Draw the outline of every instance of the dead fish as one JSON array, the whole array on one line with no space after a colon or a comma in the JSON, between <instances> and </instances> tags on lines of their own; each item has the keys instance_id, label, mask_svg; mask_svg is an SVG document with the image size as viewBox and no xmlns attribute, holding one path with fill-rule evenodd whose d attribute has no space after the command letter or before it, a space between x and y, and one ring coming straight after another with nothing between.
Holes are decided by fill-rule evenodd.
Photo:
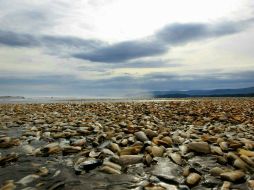
<instances>
[{"instance_id":1,"label":"dead fish","mask_svg":"<svg viewBox=\"0 0 254 190\"><path fill-rule=\"evenodd\" d=\"M239 158L240 159L236 159L233 164L233 166L240 169L245 171L249 169L251 170L251 167L242 160Z\"/></svg>"},{"instance_id":2,"label":"dead fish","mask_svg":"<svg viewBox=\"0 0 254 190\"><path fill-rule=\"evenodd\" d=\"M191 186L197 185L199 182L201 178L201 176L199 174L195 173L190 173L186 180L186 183Z\"/></svg>"},{"instance_id":3,"label":"dead fish","mask_svg":"<svg viewBox=\"0 0 254 190\"><path fill-rule=\"evenodd\" d=\"M231 185L231 182L227 181L224 181L224 182L220 190L230 190L231 188L230 189Z\"/></svg>"},{"instance_id":4,"label":"dead fish","mask_svg":"<svg viewBox=\"0 0 254 190\"><path fill-rule=\"evenodd\" d=\"M150 166L153 160L153 159L150 154L146 154L145 158L144 159L144 163L148 166Z\"/></svg>"},{"instance_id":5,"label":"dead fish","mask_svg":"<svg viewBox=\"0 0 254 190\"><path fill-rule=\"evenodd\" d=\"M118 144L114 143L111 143L109 147L113 152L118 153L121 151L121 150Z\"/></svg>"},{"instance_id":6,"label":"dead fish","mask_svg":"<svg viewBox=\"0 0 254 190\"><path fill-rule=\"evenodd\" d=\"M221 155L223 155L223 153L220 147L218 146L211 146L211 153Z\"/></svg>"},{"instance_id":7,"label":"dead fish","mask_svg":"<svg viewBox=\"0 0 254 190\"><path fill-rule=\"evenodd\" d=\"M16 189L16 185L15 185L13 180L9 180L4 182L2 188L1 186L0 190L12 190Z\"/></svg>"},{"instance_id":8,"label":"dead fish","mask_svg":"<svg viewBox=\"0 0 254 190\"><path fill-rule=\"evenodd\" d=\"M32 182L40 177L39 175L32 174L27 176L26 176L19 180L17 183L20 184L24 185L24 186Z\"/></svg>"},{"instance_id":9,"label":"dead fish","mask_svg":"<svg viewBox=\"0 0 254 190\"><path fill-rule=\"evenodd\" d=\"M81 163L77 166L75 168L76 174L80 174L82 171L83 170L87 172L94 169L99 166L101 166L103 162L101 161L103 160L95 159L90 159L92 160L87 160Z\"/></svg>"},{"instance_id":10,"label":"dead fish","mask_svg":"<svg viewBox=\"0 0 254 190\"><path fill-rule=\"evenodd\" d=\"M219 144L220 148L224 151L228 151L228 143L226 142L220 142Z\"/></svg>"},{"instance_id":11,"label":"dead fish","mask_svg":"<svg viewBox=\"0 0 254 190\"><path fill-rule=\"evenodd\" d=\"M128 165L140 163L143 161L143 155L121 155L119 158L119 162L123 165Z\"/></svg>"},{"instance_id":12,"label":"dead fish","mask_svg":"<svg viewBox=\"0 0 254 190\"><path fill-rule=\"evenodd\" d=\"M45 167L41 167L40 169L39 167L37 174L40 176L47 176L49 172L49 170Z\"/></svg>"},{"instance_id":13,"label":"dead fish","mask_svg":"<svg viewBox=\"0 0 254 190\"><path fill-rule=\"evenodd\" d=\"M182 159L180 154L176 153L171 153L170 156L171 158L176 164L181 165L182 163Z\"/></svg>"},{"instance_id":14,"label":"dead fish","mask_svg":"<svg viewBox=\"0 0 254 190\"><path fill-rule=\"evenodd\" d=\"M18 160L18 154L16 153L12 153L5 156L2 156L0 159L0 166L3 166L10 162L13 162Z\"/></svg>"},{"instance_id":15,"label":"dead fish","mask_svg":"<svg viewBox=\"0 0 254 190\"><path fill-rule=\"evenodd\" d=\"M102 149L109 146L111 143L111 141L109 140L107 140L105 141L98 146L98 149Z\"/></svg>"},{"instance_id":16,"label":"dead fish","mask_svg":"<svg viewBox=\"0 0 254 190\"><path fill-rule=\"evenodd\" d=\"M135 135L137 139L143 142L148 141L148 137L146 135L143 131L138 131L140 132L136 132Z\"/></svg>"},{"instance_id":17,"label":"dead fish","mask_svg":"<svg viewBox=\"0 0 254 190\"><path fill-rule=\"evenodd\" d=\"M122 167L119 165L115 163L108 161L104 161L103 164L104 166L108 166L116 170L121 170Z\"/></svg>"},{"instance_id":18,"label":"dead fish","mask_svg":"<svg viewBox=\"0 0 254 190\"><path fill-rule=\"evenodd\" d=\"M60 186L62 190L62 188L65 184L65 182L63 181L59 181L61 182L58 182L47 188L49 190L55 190L60 188Z\"/></svg>"},{"instance_id":19,"label":"dead fish","mask_svg":"<svg viewBox=\"0 0 254 190\"><path fill-rule=\"evenodd\" d=\"M164 152L164 148L156 146L152 146L151 151L152 151L152 155L155 157L162 157Z\"/></svg>"},{"instance_id":20,"label":"dead fish","mask_svg":"<svg viewBox=\"0 0 254 190\"><path fill-rule=\"evenodd\" d=\"M188 148L193 151L200 153L210 153L210 147L208 143L206 142L192 142L188 144Z\"/></svg>"},{"instance_id":21,"label":"dead fish","mask_svg":"<svg viewBox=\"0 0 254 190\"><path fill-rule=\"evenodd\" d=\"M211 169L209 170L211 171L209 171L212 176L221 176L219 175L225 171L221 168L219 167L215 167Z\"/></svg>"},{"instance_id":22,"label":"dead fish","mask_svg":"<svg viewBox=\"0 0 254 190\"><path fill-rule=\"evenodd\" d=\"M79 139L74 141L70 144L73 146L84 146L86 143L86 139Z\"/></svg>"},{"instance_id":23,"label":"dead fish","mask_svg":"<svg viewBox=\"0 0 254 190\"><path fill-rule=\"evenodd\" d=\"M0 140L0 148L8 148L14 146L18 146L20 144L20 140L19 139L15 139L10 137L1 137Z\"/></svg>"},{"instance_id":24,"label":"dead fish","mask_svg":"<svg viewBox=\"0 0 254 190\"><path fill-rule=\"evenodd\" d=\"M94 158L98 158L101 154L101 152L97 151L99 152L95 152L93 149L89 154L89 157Z\"/></svg>"},{"instance_id":25,"label":"dead fish","mask_svg":"<svg viewBox=\"0 0 254 190\"><path fill-rule=\"evenodd\" d=\"M253 160L247 156L243 155L241 155L240 158L249 165L254 168L254 160Z\"/></svg>"},{"instance_id":26,"label":"dead fish","mask_svg":"<svg viewBox=\"0 0 254 190\"><path fill-rule=\"evenodd\" d=\"M220 175L223 180L232 181L230 182L235 182L240 180L244 178L245 176L245 175L242 171L238 170L234 171L228 172L224 172L220 174Z\"/></svg>"},{"instance_id":27,"label":"dead fish","mask_svg":"<svg viewBox=\"0 0 254 190\"><path fill-rule=\"evenodd\" d=\"M243 149L239 149L238 152L240 155L244 155L250 157L254 157L254 151L251 151Z\"/></svg>"},{"instance_id":28,"label":"dead fish","mask_svg":"<svg viewBox=\"0 0 254 190\"><path fill-rule=\"evenodd\" d=\"M61 172L61 170L57 170L53 176L53 178L58 176Z\"/></svg>"},{"instance_id":29,"label":"dead fish","mask_svg":"<svg viewBox=\"0 0 254 190\"><path fill-rule=\"evenodd\" d=\"M100 171L110 174L121 174L121 171L115 169L108 166L103 166L100 170Z\"/></svg>"},{"instance_id":30,"label":"dead fish","mask_svg":"<svg viewBox=\"0 0 254 190\"><path fill-rule=\"evenodd\" d=\"M182 156L186 155L188 152L188 147L185 145L181 145L180 147L179 145L180 152Z\"/></svg>"},{"instance_id":31,"label":"dead fish","mask_svg":"<svg viewBox=\"0 0 254 190\"><path fill-rule=\"evenodd\" d=\"M64 155L75 153L80 152L82 148L78 146L64 146L62 149L63 156Z\"/></svg>"},{"instance_id":32,"label":"dead fish","mask_svg":"<svg viewBox=\"0 0 254 190\"><path fill-rule=\"evenodd\" d=\"M155 138L158 134L150 129L146 129L145 132L145 133L151 140L154 136Z\"/></svg>"},{"instance_id":33,"label":"dead fish","mask_svg":"<svg viewBox=\"0 0 254 190\"><path fill-rule=\"evenodd\" d=\"M22 148L26 155L27 154L33 154L34 150L34 149L35 148L30 145L24 145Z\"/></svg>"},{"instance_id":34,"label":"dead fish","mask_svg":"<svg viewBox=\"0 0 254 190\"><path fill-rule=\"evenodd\" d=\"M106 155L114 156L115 155L114 152L113 152L109 149L105 148L101 150L102 153Z\"/></svg>"},{"instance_id":35,"label":"dead fish","mask_svg":"<svg viewBox=\"0 0 254 190\"><path fill-rule=\"evenodd\" d=\"M123 149L120 151L120 155L133 155L137 154L141 151L143 146L140 145L136 145L136 146L127 147Z\"/></svg>"},{"instance_id":36,"label":"dead fish","mask_svg":"<svg viewBox=\"0 0 254 190\"><path fill-rule=\"evenodd\" d=\"M45 157L46 156L47 156L51 154L57 154L61 152L62 150L59 144L60 143L51 143L47 145L42 148L41 151Z\"/></svg>"}]
</instances>

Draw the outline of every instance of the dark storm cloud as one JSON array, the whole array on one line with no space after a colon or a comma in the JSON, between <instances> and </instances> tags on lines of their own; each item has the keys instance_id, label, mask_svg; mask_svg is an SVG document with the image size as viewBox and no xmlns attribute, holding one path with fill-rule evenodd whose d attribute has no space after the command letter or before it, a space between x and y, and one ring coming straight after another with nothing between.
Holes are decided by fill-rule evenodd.
<instances>
[{"instance_id":1,"label":"dark storm cloud","mask_svg":"<svg viewBox=\"0 0 254 190\"><path fill-rule=\"evenodd\" d=\"M173 24L165 27L156 33L156 36L157 40L160 40L165 43L175 44L180 43L185 43L192 40L196 39L200 39L208 36L207 25L205 24L200 24L196 23L198 24Z\"/></svg>"},{"instance_id":2,"label":"dark storm cloud","mask_svg":"<svg viewBox=\"0 0 254 190\"><path fill-rule=\"evenodd\" d=\"M70 55L77 52L81 52L87 53L97 48L105 45L104 42L97 40L81 39L81 38L66 36L52 36L46 35L48 36L43 36L39 37L39 40L45 52L52 55L59 57L63 57L68 58L73 56Z\"/></svg>"},{"instance_id":3,"label":"dark storm cloud","mask_svg":"<svg viewBox=\"0 0 254 190\"><path fill-rule=\"evenodd\" d=\"M165 45L157 41L143 40L145 41L132 41L124 42L101 48L99 48L91 52L87 53L82 53L74 54L73 56L77 58L88 60L95 62L104 62L108 63L115 62L119 62L137 58L149 56L158 55L166 52L168 50L163 46Z\"/></svg>"},{"instance_id":4,"label":"dark storm cloud","mask_svg":"<svg viewBox=\"0 0 254 190\"><path fill-rule=\"evenodd\" d=\"M124 62L133 59L152 56L159 55L166 52L171 46L179 44L185 44L197 40L205 39L214 37L218 37L222 36L236 33L241 31L245 29L249 24L253 22L253 19L237 22L223 22L215 24L193 23L195 24L172 24L165 27L159 31L153 36L147 39L142 40L132 41L123 42L96 49L90 52L86 53L80 53L72 55L77 58L98 62L104 62L108 63L115 62Z\"/></svg>"},{"instance_id":5,"label":"dark storm cloud","mask_svg":"<svg viewBox=\"0 0 254 190\"><path fill-rule=\"evenodd\" d=\"M156 33L156 37L158 41L159 40L164 41L164 43L168 43L172 45L175 44L179 44L183 43L184 44L192 41L197 40L214 37L219 37L224 35L228 35L232 34L237 33L243 30L249 25L253 23L253 19L249 19L247 20L236 22L224 22L211 24L199 23L174 24L166 26Z\"/></svg>"},{"instance_id":6,"label":"dark storm cloud","mask_svg":"<svg viewBox=\"0 0 254 190\"><path fill-rule=\"evenodd\" d=\"M223 36L237 33L243 30L253 22L253 19L236 22L225 22L210 24L199 23L189 24L172 24L165 27L160 30L153 35L145 39L127 41L114 44L108 44L105 42L94 40L63 36L51 36L49 35L45 36L39 35L41 36L11 32L0 30L0 44L8 46L30 47L33 46L42 46L48 54L49 53L60 56L64 55L64 56L87 60L94 62L113 63L128 63L130 60L159 55L168 51L171 46L182 44L186 44L190 42L205 39Z\"/></svg>"},{"instance_id":7,"label":"dark storm cloud","mask_svg":"<svg viewBox=\"0 0 254 190\"><path fill-rule=\"evenodd\" d=\"M4 31L0 30L0 46L1 44L3 45L10 46L25 47L38 46L39 44L38 40L34 37L32 35L26 34L20 34L8 31Z\"/></svg>"},{"instance_id":8,"label":"dark storm cloud","mask_svg":"<svg viewBox=\"0 0 254 190\"><path fill-rule=\"evenodd\" d=\"M79 38L74 37L60 36L51 36L47 35L41 36L37 36L28 34L11 32L12 31L6 31L0 30L0 45L19 47L41 47L53 54L58 55L62 53L61 51L63 51L68 54L72 52L73 51L90 51L103 45L103 42L96 40L87 40Z\"/></svg>"},{"instance_id":9,"label":"dark storm cloud","mask_svg":"<svg viewBox=\"0 0 254 190\"><path fill-rule=\"evenodd\" d=\"M44 46L54 47L59 46L71 48L83 49L84 48L88 50L91 50L95 48L100 47L103 43L99 41L95 40L88 40L75 37L59 36L43 36L39 38L42 44L46 45Z\"/></svg>"}]
</instances>

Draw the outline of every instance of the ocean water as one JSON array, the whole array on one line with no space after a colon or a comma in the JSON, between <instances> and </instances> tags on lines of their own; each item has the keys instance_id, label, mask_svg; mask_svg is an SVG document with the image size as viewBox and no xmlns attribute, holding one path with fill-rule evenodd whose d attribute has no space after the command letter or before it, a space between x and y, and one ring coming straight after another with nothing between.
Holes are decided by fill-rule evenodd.
<instances>
[{"instance_id":1,"label":"ocean water","mask_svg":"<svg viewBox=\"0 0 254 190\"><path fill-rule=\"evenodd\" d=\"M177 98L179 99L174 98L162 99L151 99L153 98L146 99L148 98L142 99L131 99L123 98L74 98L64 97L58 98L38 97L34 97L30 98L23 98L25 99L19 98L0 98L0 104L6 104L13 103L11 104L36 103L82 103L103 102L152 102L171 101L187 101L187 99Z\"/></svg>"}]
</instances>

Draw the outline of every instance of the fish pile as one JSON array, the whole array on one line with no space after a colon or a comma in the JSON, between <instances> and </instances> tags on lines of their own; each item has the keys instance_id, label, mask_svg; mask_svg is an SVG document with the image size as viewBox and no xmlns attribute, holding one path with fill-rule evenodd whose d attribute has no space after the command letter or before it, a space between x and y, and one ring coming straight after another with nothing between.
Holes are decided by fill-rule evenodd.
<instances>
[{"instance_id":1,"label":"fish pile","mask_svg":"<svg viewBox=\"0 0 254 190\"><path fill-rule=\"evenodd\" d=\"M231 189L254 190L254 99L243 99L225 98L223 99L189 99L188 101L110 102L81 103L15 104L0 104L0 190L24 189L28 190L39 189L126 189L165 190L212 189L227 190Z\"/></svg>"}]
</instances>

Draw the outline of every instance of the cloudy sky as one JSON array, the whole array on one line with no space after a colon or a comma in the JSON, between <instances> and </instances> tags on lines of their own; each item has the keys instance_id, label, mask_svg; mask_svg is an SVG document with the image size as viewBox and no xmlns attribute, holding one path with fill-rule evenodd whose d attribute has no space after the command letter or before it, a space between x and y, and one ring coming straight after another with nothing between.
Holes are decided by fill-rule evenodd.
<instances>
[{"instance_id":1,"label":"cloudy sky","mask_svg":"<svg viewBox=\"0 0 254 190\"><path fill-rule=\"evenodd\" d=\"M254 0L114 0L21 0L0 0L0 95L49 96L81 96L85 97L100 96L119 96L143 91L158 90L181 90L198 89L237 88L254 86Z\"/></svg>"}]
</instances>

